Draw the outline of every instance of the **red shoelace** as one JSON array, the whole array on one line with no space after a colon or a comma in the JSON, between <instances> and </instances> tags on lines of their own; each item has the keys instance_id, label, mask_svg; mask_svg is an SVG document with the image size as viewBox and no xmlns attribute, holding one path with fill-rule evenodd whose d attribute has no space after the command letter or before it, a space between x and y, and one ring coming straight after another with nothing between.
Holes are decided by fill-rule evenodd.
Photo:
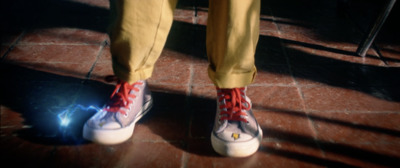
<instances>
[{"instance_id":1,"label":"red shoelace","mask_svg":"<svg viewBox=\"0 0 400 168\"><path fill-rule=\"evenodd\" d=\"M110 95L110 100L107 104L104 110L110 112L119 112L125 115L127 114L126 110L127 110L129 105L136 96L134 94L130 94L131 91L139 92L139 88L134 87L137 85L141 85L144 83L140 82L137 82L131 85L128 83L124 81L118 80L118 83L111 96ZM107 79L110 80L111 76Z\"/></svg>"},{"instance_id":2,"label":"red shoelace","mask_svg":"<svg viewBox=\"0 0 400 168\"><path fill-rule=\"evenodd\" d=\"M236 121L240 121L247 122L246 118L244 117L248 115L246 113L241 110L250 110L250 104L241 96L244 95L245 90L244 88L224 89L217 88L218 91L217 94L219 98L219 102L223 101L225 99L226 104L221 104L219 107L220 111L221 109L220 115L222 115L223 116L219 119L221 120ZM247 104L247 107L244 105Z\"/></svg>"}]
</instances>

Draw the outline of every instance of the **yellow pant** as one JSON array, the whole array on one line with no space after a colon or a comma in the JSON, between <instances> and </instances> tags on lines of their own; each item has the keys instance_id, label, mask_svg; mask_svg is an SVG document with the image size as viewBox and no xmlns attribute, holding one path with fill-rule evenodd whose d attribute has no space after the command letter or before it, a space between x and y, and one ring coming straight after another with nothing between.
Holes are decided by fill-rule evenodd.
<instances>
[{"instance_id":1,"label":"yellow pant","mask_svg":"<svg viewBox=\"0 0 400 168\"><path fill-rule=\"evenodd\" d=\"M209 77L217 87L226 88L244 87L253 82L256 73L256 69L254 63L254 54L258 40L259 30L260 0L210 0L209 5L207 29L206 42L208 59L210 63L208 70ZM114 73L121 79L132 83L138 80L143 80L151 77L155 63L160 55L165 43L173 21L173 12L176 6L177 0L115 0L115 3L111 3L112 16L115 18L111 25L110 37L111 41L111 49Z\"/></svg>"}]
</instances>

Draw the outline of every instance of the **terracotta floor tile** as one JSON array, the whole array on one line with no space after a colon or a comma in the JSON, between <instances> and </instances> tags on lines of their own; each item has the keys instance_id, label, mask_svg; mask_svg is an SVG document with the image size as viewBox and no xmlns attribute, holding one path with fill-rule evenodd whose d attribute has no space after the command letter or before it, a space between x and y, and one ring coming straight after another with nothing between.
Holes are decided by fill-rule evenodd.
<instances>
[{"instance_id":1,"label":"terracotta floor tile","mask_svg":"<svg viewBox=\"0 0 400 168\"><path fill-rule=\"evenodd\" d=\"M49 62L31 62L33 63L28 62L26 63L24 62L20 63L16 63L20 66L25 68L32 69L38 71L50 73L56 75L72 77L82 79L86 79L89 72L93 65L90 63L69 63L71 62L63 63L57 62L53 63Z\"/></svg>"},{"instance_id":2,"label":"terracotta floor tile","mask_svg":"<svg viewBox=\"0 0 400 168\"><path fill-rule=\"evenodd\" d=\"M157 85L150 83L149 82L149 87L152 93L151 92L153 99L153 103L154 105L152 109L155 111L162 112L162 113L159 114L165 114L167 115L172 111L176 110L182 112L182 110L186 110L189 106L187 102L188 97L187 96L189 92L188 87L187 85Z\"/></svg>"},{"instance_id":3,"label":"terracotta floor tile","mask_svg":"<svg viewBox=\"0 0 400 168\"><path fill-rule=\"evenodd\" d=\"M276 19L278 29L280 32L280 38L284 39L285 40L296 41L302 43L309 43L314 44L317 42L311 37L316 36L314 31L310 30L311 29L307 28L304 27L311 26L306 23L299 22L301 23L292 23L295 24L305 24L305 26L303 27L290 25L288 24L281 24L278 22L294 22L292 21L281 21L278 19L277 21ZM302 33L297 33L300 32Z\"/></svg>"},{"instance_id":4,"label":"terracotta floor tile","mask_svg":"<svg viewBox=\"0 0 400 168\"><path fill-rule=\"evenodd\" d=\"M178 150L179 144L175 144L151 142L128 142L118 145L107 146L92 144L87 144L82 146L72 147L63 146L57 147L54 153L54 160L51 161L56 165L64 165L68 167L133 167L179 167L181 163L182 151Z\"/></svg>"},{"instance_id":5,"label":"terracotta floor tile","mask_svg":"<svg viewBox=\"0 0 400 168\"><path fill-rule=\"evenodd\" d=\"M173 64L177 63L181 64L185 64L189 65L191 62L193 58L191 56L179 51L176 51L172 49L168 49L168 48L162 51L161 55L157 61L156 63L161 64ZM179 68L178 66L177 68Z\"/></svg>"},{"instance_id":6,"label":"terracotta floor tile","mask_svg":"<svg viewBox=\"0 0 400 168\"><path fill-rule=\"evenodd\" d=\"M66 167L116 167L120 166L123 161L128 153L131 152L133 144L129 142L116 145L100 145L92 143L85 144L81 145L71 146L56 146L54 153L54 159L50 163L57 165L63 165ZM108 159L102 159L106 157Z\"/></svg>"},{"instance_id":7,"label":"terracotta floor tile","mask_svg":"<svg viewBox=\"0 0 400 168\"><path fill-rule=\"evenodd\" d=\"M141 142L142 141L147 141L174 142L181 141L187 137L187 132L188 128L187 124L189 120L188 117L184 117L184 112L170 111L162 113L167 113L171 116L175 116L175 118L169 117L164 117L156 116L159 111L151 110L146 118L137 123L134 133L131 140L135 142L137 141ZM183 117L177 115L176 113L180 113Z\"/></svg>"},{"instance_id":8,"label":"terracotta floor tile","mask_svg":"<svg viewBox=\"0 0 400 168\"><path fill-rule=\"evenodd\" d=\"M181 140L187 137L188 127L189 123L190 111L188 111L186 95L177 93L183 91L179 90L172 90L174 87L170 87L172 91L162 92L164 91L158 91L151 87L152 91L153 100L154 106L145 117L138 122L133 139L135 141L141 141L145 140L156 141L174 141Z\"/></svg>"},{"instance_id":9,"label":"terracotta floor tile","mask_svg":"<svg viewBox=\"0 0 400 168\"><path fill-rule=\"evenodd\" d=\"M396 86L400 85L400 79L396 78L400 72L400 68L388 67L373 66L342 63L342 65L293 65L292 68L294 76L299 85L326 85L348 87L369 87L373 86L378 87L387 87Z\"/></svg>"},{"instance_id":10,"label":"terracotta floor tile","mask_svg":"<svg viewBox=\"0 0 400 168\"><path fill-rule=\"evenodd\" d=\"M282 49L281 43L279 39L279 38L268 36L260 36L255 55L255 63L256 67L260 70L263 70L263 66L266 65L272 65L270 64L277 65L287 65L287 59Z\"/></svg>"},{"instance_id":11,"label":"terracotta floor tile","mask_svg":"<svg viewBox=\"0 0 400 168\"><path fill-rule=\"evenodd\" d=\"M392 67L400 67L400 46L398 45L383 45L380 47L380 51L382 54L384 62L385 61L387 61L388 65Z\"/></svg>"},{"instance_id":12,"label":"terracotta floor tile","mask_svg":"<svg viewBox=\"0 0 400 168\"><path fill-rule=\"evenodd\" d=\"M354 167L398 167L399 165L398 161L400 157L399 152L398 153L400 147L399 144L365 144L357 143L359 144L336 143L325 143L320 145L326 154L326 158L333 161L343 163L344 165L348 165Z\"/></svg>"},{"instance_id":13,"label":"terracotta floor tile","mask_svg":"<svg viewBox=\"0 0 400 168\"><path fill-rule=\"evenodd\" d=\"M150 82L154 84L188 84L190 79L190 58L186 57L183 55L179 53L173 52L165 52L156 63L154 69L152 77L147 80Z\"/></svg>"},{"instance_id":14,"label":"terracotta floor tile","mask_svg":"<svg viewBox=\"0 0 400 168\"><path fill-rule=\"evenodd\" d=\"M195 23L201 25L205 26L207 25L208 15L208 8L200 8L202 7L198 8L197 17L195 17L196 21L195 19Z\"/></svg>"},{"instance_id":15,"label":"terracotta floor tile","mask_svg":"<svg viewBox=\"0 0 400 168\"><path fill-rule=\"evenodd\" d=\"M18 46L13 49L9 54L6 59L7 61L18 62L36 62L59 63L94 63L100 49L100 46L94 45L30 45L28 46Z\"/></svg>"},{"instance_id":16,"label":"terracotta floor tile","mask_svg":"<svg viewBox=\"0 0 400 168\"><path fill-rule=\"evenodd\" d=\"M192 24L193 23L194 15L194 9L188 8L177 8L176 10L175 8L174 15L174 21L176 21L188 23Z\"/></svg>"},{"instance_id":17,"label":"terracotta floor tile","mask_svg":"<svg viewBox=\"0 0 400 168\"><path fill-rule=\"evenodd\" d=\"M333 112L331 113L311 113L310 118L313 122L317 131L318 139L323 141L336 143L359 144L400 144L400 127L398 124L400 117L400 113L355 113Z\"/></svg>"},{"instance_id":18,"label":"terracotta floor tile","mask_svg":"<svg viewBox=\"0 0 400 168\"><path fill-rule=\"evenodd\" d=\"M341 167L346 166L340 162L336 162L326 159L323 154L323 153L316 144L312 142L302 143L301 144L289 142L263 142L262 145L261 151L266 153L265 159L259 159L265 163L262 164L270 166L274 165L274 167L327 167L325 166L332 167Z\"/></svg>"},{"instance_id":19,"label":"terracotta floor tile","mask_svg":"<svg viewBox=\"0 0 400 168\"><path fill-rule=\"evenodd\" d=\"M300 47L291 45L288 46L286 46L286 51L288 55L290 63L293 65L365 65L380 66L384 66L384 64L377 56L369 55L363 58L358 56L350 55L354 54L346 48L341 48L337 49L333 48L326 48L319 50L318 48L321 46ZM300 45L305 45L304 43Z\"/></svg>"},{"instance_id":20,"label":"terracotta floor tile","mask_svg":"<svg viewBox=\"0 0 400 168\"><path fill-rule=\"evenodd\" d=\"M210 79L208 75L208 61L206 64L205 62L203 63L194 64L192 67L193 70L192 85L213 85L213 83Z\"/></svg>"},{"instance_id":21,"label":"terracotta floor tile","mask_svg":"<svg viewBox=\"0 0 400 168\"><path fill-rule=\"evenodd\" d=\"M21 141L15 138L11 139L4 141L2 140L1 144L2 144L0 149L5 152L5 150L7 154L2 156L2 161L4 164L11 165L19 167L41 167L51 161L53 149L53 146L45 145L41 144L37 144L27 141Z\"/></svg>"},{"instance_id":22,"label":"terracotta floor tile","mask_svg":"<svg viewBox=\"0 0 400 168\"><path fill-rule=\"evenodd\" d=\"M263 130L263 134L264 140L269 141L276 141L289 142L293 141L300 142L313 142L314 136L315 138L315 133L309 120L307 116L304 112L294 111L275 111L257 110L253 110L257 120Z\"/></svg>"},{"instance_id":23,"label":"terracotta floor tile","mask_svg":"<svg viewBox=\"0 0 400 168\"><path fill-rule=\"evenodd\" d=\"M126 151L123 156L120 160L114 167L150 167L148 168L155 167L170 167L172 168L177 167L181 167L181 162L183 154L182 150L179 148L179 144L162 143L144 142L133 142Z\"/></svg>"},{"instance_id":24,"label":"terracotta floor tile","mask_svg":"<svg viewBox=\"0 0 400 168\"><path fill-rule=\"evenodd\" d=\"M165 49L174 51L175 52L187 55L198 55L199 51L195 49L196 45L195 45L197 40L205 38L205 34L201 33L198 32L199 26L191 23L181 22L173 22L165 45ZM205 26L204 29L205 31Z\"/></svg>"},{"instance_id":25,"label":"terracotta floor tile","mask_svg":"<svg viewBox=\"0 0 400 168\"><path fill-rule=\"evenodd\" d=\"M90 75L90 79L96 80L101 82L105 82L105 77L109 75L114 75L114 73L112 67L112 62L111 58L110 47L107 45L102 49L100 54L92 70Z\"/></svg>"},{"instance_id":26,"label":"terracotta floor tile","mask_svg":"<svg viewBox=\"0 0 400 168\"><path fill-rule=\"evenodd\" d=\"M98 45L105 41L108 36L104 33L82 29L70 28L48 28L46 29L39 29L28 31L21 40L18 44L23 45L52 44L98 44Z\"/></svg>"},{"instance_id":27,"label":"terracotta floor tile","mask_svg":"<svg viewBox=\"0 0 400 168\"><path fill-rule=\"evenodd\" d=\"M24 34L24 30L20 28L16 28L16 29L12 27L5 27L7 28L1 27L4 29L1 29L0 34L3 36L0 39L0 43L1 45L10 46L14 43L16 43L19 38ZM8 30L8 29L12 29L13 30Z\"/></svg>"},{"instance_id":28,"label":"terracotta floor tile","mask_svg":"<svg viewBox=\"0 0 400 168\"><path fill-rule=\"evenodd\" d=\"M265 109L289 111L291 110L298 111L303 111L304 107L303 101L298 92L296 87L269 86L249 86L247 92L247 94L250 98L252 100L253 108L261 108Z\"/></svg>"},{"instance_id":29,"label":"terracotta floor tile","mask_svg":"<svg viewBox=\"0 0 400 168\"><path fill-rule=\"evenodd\" d=\"M101 52L98 58L97 63L111 63L112 60L111 55L110 49L110 45L106 45L101 51Z\"/></svg>"},{"instance_id":30,"label":"terracotta floor tile","mask_svg":"<svg viewBox=\"0 0 400 168\"><path fill-rule=\"evenodd\" d=\"M278 33L279 30L278 29L277 25L274 21L274 18L271 16L265 15L261 15L260 18L260 34L265 35L262 33L267 32L274 32Z\"/></svg>"},{"instance_id":31,"label":"terracotta floor tile","mask_svg":"<svg viewBox=\"0 0 400 168\"><path fill-rule=\"evenodd\" d=\"M36 10L31 13L38 13L38 16L35 22L26 27L32 29L49 28L62 27L77 28L91 30L106 33L109 20L109 9L102 7L96 6L94 3L99 4L103 3L103 0L92 3L94 4L87 4L78 2L74 2L68 1L55 1L43 3L36 3L31 6Z\"/></svg>"},{"instance_id":32,"label":"terracotta floor tile","mask_svg":"<svg viewBox=\"0 0 400 168\"><path fill-rule=\"evenodd\" d=\"M6 135L2 135L5 133L9 133L8 131L6 132L2 132L7 129L11 130L15 130L19 129L24 126L23 125L24 120L21 113L16 112L16 111L11 109L7 107L2 105L1 107L0 105L1 116L0 120L2 121L0 122L1 128L1 132L2 136L9 136L12 134Z\"/></svg>"},{"instance_id":33,"label":"terracotta floor tile","mask_svg":"<svg viewBox=\"0 0 400 168\"><path fill-rule=\"evenodd\" d=\"M209 141L210 140L200 140L196 142L190 143L188 147L190 155L188 156L187 167L267 167L321 167L325 166L327 161L324 160L321 151L315 146L317 145L309 144L311 145L306 147L290 144L292 143L272 142L266 142L262 143L261 147L257 153L249 157L243 158L236 158L222 157L217 155L213 150Z\"/></svg>"},{"instance_id":34,"label":"terracotta floor tile","mask_svg":"<svg viewBox=\"0 0 400 168\"><path fill-rule=\"evenodd\" d=\"M293 78L288 67L284 65L265 65L257 68L260 69L257 73L255 80L252 85L295 85L294 79Z\"/></svg>"},{"instance_id":35,"label":"terracotta floor tile","mask_svg":"<svg viewBox=\"0 0 400 168\"><path fill-rule=\"evenodd\" d=\"M214 104L216 103L217 93L216 89L214 85L209 85L205 86L192 86L191 89L191 101L190 99L192 109L210 109L208 108L216 109L213 107L217 107Z\"/></svg>"},{"instance_id":36,"label":"terracotta floor tile","mask_svg":"<svg viewBox=\"0 0 400 168\"><path fill-rule=\"evenodd\" d=\"M318 43L326 45L333 45L345 43L352 43L356 39L360 37L356 26L347 19L341 18L338 14L338 10L336 2L327 2L317 1L310 2L314 8L310 8L306 3L300 3L293 1L289 3L274 2L267 2L274 16L282 35L285 39L291 39L302 42L307 42ZM287 10L292 12L283 12Z\"/></svg>"},{"instance_id":37,"label":"terracotta floor tile","mask_svg":"<svg viewBox=\"0 0 400 168\"><path fill-rule=\"evenodd\" d=\"M360 111L399 111L400 107L400 103L398 101L398 97L399 89L394 87L383 88L377 87L371 87L349 88L325 87L302 87L301 89L304 97L304 101L306 106L306 109L310 111L341 111L345 112Z\"/></svg>"},{"instance_id":38,"label":"terracotta floor tile","mask_svg":"<svg viewBox=\"0 0 400 168\"><path fill-rule=\"evenodd\" d=\"M114 73L112 67L111 62L105 63L107 62L98 63L100 62L96 63L96 64L91 72L90 77L90 79L102 82L105 82L105 77L109 75L114 75Z\"/></svg>"},{"instance_id":39,"label":"terracotta floor tile","mask_svg":"<svg viewBox=\"0 0 400 168\"><path fill-rule=\"evenodd\" d=\"M23 66L25 65L21 65L10 63L6 63L6 62L1 64L0 69L2 73L1 79L9 79L10 82L6 83L2 83L2 87L7 86L11 86L19 84L23 84L24 82L41 81L74 81L74 78L73 78L57 75L50 73L39 71L25 67Z\"/></svg>"},{"instance_id":40,"label":"terracotta floor tile","mask_svg":"<svg viewBox=\"0 0 400 168\"><path fill-rule=\"evenodd\" d=\"M109 7L110 5L108 0L73 0L71 1L75 1L79 3L87 4L93 6L101 7L104 8L109 9Z\"/></svg>"},{"instance_id":41,"label":"terracotta floor tile","mask_svg":"<svg viewBox=\"0 0 400 168\"><path fill-rule=\"evenodd\" d=\"M128 142L116 145L102 145L91 143L75 146L60 146L56 148L55 154L55 159L54 163L57 164L63 163L69 167L116 167L121 161L121 159L125 157L125 155L129 150L132 144ZM108 159L102 159L106 157Z\"/></svg>"},{"instance_id":42,"label":"terracotta floor tile","mask_svg":"<svg viewBox=\"0 0 400 168\"><path fill-rule=\"evenodd\" d=\"M188 84L190 79L190 65L179 64L169 65L165 64L163 65L156 65L156 67L154 70L152 77L148 79L149 82L157 84ZM180 68L171 68L171 66L176 66Z\"/></svg>"},{"instance_id":43,"label":"terracotta floor tile","mask_svg":"<svg viewBox=\"0 0 400 168\"><path fill-rule=\"evenodd\" d=\"M0 45L0 58L1 58L5 55L9 48L7 45Z\"/></svg>"},{"instance_id":44,"label":"terracotta floor tile","mask_svg":"<svg viewBox=\"0 0 400 168\"><path fill-rule=\"evenodd\" d=\"M213 103L213 105L208 105L215 107L215 108L207 107L209 108L199 109L193 109L192 112L192 117L190 120L190 134L189 132L190 138L203 139L210 139L211 134L214 124L214 122L216 111L216 103Z\"/></svg>"}]
</instances>

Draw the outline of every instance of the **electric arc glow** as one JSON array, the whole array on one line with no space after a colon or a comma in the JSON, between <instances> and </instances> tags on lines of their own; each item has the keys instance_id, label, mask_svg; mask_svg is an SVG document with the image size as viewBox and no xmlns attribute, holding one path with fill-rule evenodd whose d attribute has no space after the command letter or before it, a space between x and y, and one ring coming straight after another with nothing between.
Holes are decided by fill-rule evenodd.
<instances>
[{"instance_id":1,"label":"electric arc glow","mask_svg":"<svg viewBox=\"0 0 400 168\"><path fill-rule=\"evenodd\" d=\"M101 110L101 109L97 107L90 105L92 106L85 107L81 105L73 105L63 111L59 114L58 113L58 118L60 123L60 127L68 127L68 126L71 122L71 117L76 111L81 110L85 111L94 110L97 112L97 111Z\"/></svg>"}]
</instances>

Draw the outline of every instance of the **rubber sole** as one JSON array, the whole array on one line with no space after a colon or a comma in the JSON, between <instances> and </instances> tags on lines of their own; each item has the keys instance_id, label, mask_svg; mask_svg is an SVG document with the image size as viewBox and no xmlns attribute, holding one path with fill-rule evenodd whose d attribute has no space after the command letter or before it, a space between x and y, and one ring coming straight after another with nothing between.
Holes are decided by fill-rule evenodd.
<instances>
[{"instance_id":1,"label":"rubber sole","mask_svg":"<svg viewBox=\"0 0 400 168\"><path fill-rule=\"evenodd\" d=\"M211 135L211 143L214 150L219 154L224 156L235 157L246 157L256 153L260 145L262 138L262 131L259 125L259 133L257 136L250 140L242 142L227 142L218 138L212 132Z\"/></svg>"}]
</instances>

